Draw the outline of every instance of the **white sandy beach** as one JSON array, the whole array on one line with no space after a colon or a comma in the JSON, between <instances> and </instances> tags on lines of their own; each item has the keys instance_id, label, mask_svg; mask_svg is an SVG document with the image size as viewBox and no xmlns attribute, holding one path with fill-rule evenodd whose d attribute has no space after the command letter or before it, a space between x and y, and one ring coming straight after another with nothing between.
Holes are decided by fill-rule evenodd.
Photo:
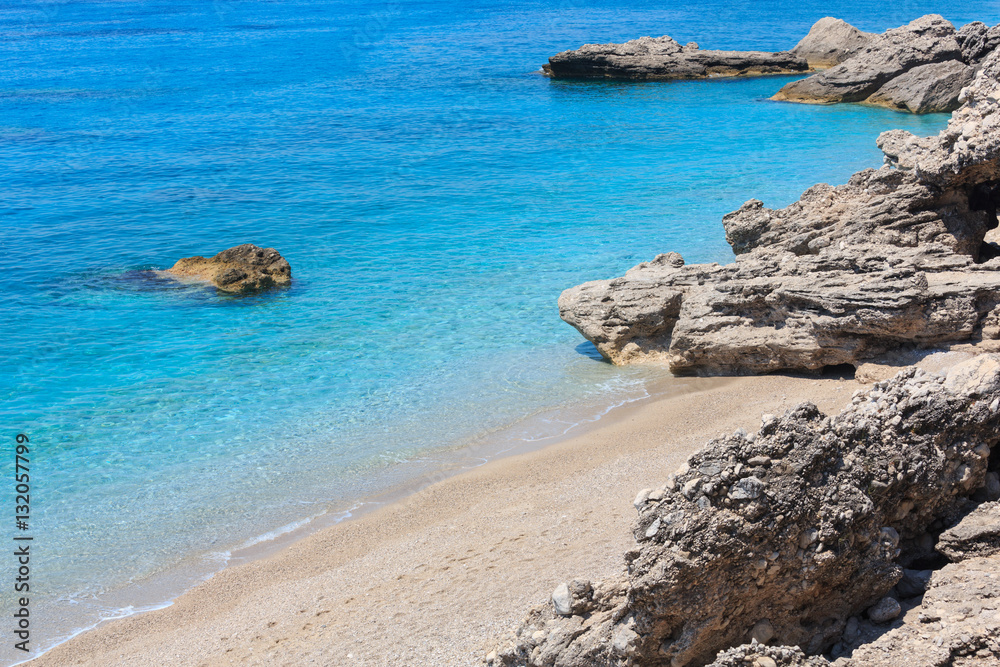
<instances>
[{"instance_id":1,"label":"white sandy beach","mask_svg":"<svg viewBox=\"0 0 1000 667\"><path fill-rule=\"evenodd\" d=\"M756 430L762 413L777 413L807 399L829 413L839 411L859 386L855 381L768 376L704 381L705 389L689 394L648 399L618 409L583 432L539 451L501 459L444 481L359 518L317 532L266 558L229 568L180 597L167 608L104 624L59 646L33 661L31 665L301 665L430 666L479 664L496 639L515 627L531 606L543 602L558 583L579 575L597 581L623 569L623 553L631 543L632 499L639 488L657 486L692 452L711 438L737 428Z\"/></svg>"}]
</instances>

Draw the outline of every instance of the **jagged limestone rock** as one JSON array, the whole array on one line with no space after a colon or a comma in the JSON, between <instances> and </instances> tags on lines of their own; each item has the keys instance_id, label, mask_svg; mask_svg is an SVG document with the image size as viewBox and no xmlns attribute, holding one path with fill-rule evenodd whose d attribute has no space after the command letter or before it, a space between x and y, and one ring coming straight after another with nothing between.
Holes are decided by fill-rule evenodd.
<instances>
[{"instance_id":1,"label":"jagged limestone rock","mask_svg":"<svg viewBox=\"0 0 1000 667\"><path fill-rule=\"evenodd\" d=\"M962 52L954 26L940 15L926 15L906 25L872 37L864 47L850 58L831 68L807 78L787 84L772 98L776 100L813 103L857 102L864 101L893 79L918 66L953 60L961 60Z\"/></svg>"},{"instance_id":2,"label":"jagged limestone rock","mask_svg":"<svg viewBox=\"0 0 1000 667\"><path fill-rule=\"evenodd\" d=\"M970 498L984 484L989 451L1000 439L1000 355L982 355L958 365L945 376L910 368L858 395L841 414L829 417L805 403L777 418L767 418L757 434L736 433L710 442L666 482L661 499L643 501L633 531L637 546L626 554L627 574L619 581L597 585L583 615L561 616L548 604L532 609L514 641L497 649L494 664L540 667L696 666L712 662L720 650L748 642L765 619L775 644L800 647L807 654L817 654L842 639L851 619L879 602L899 581L910 554L919 554L930 525L953 523L975 504Z\"/></svg>"},{"instance_id":3,"label":"jagged limestone rock","mask_svg":"<svg viewBox=\"0 0 1000 667\"><path fill-rule=\"evenodd\" d=\"M605 78L647 80L693 79L726 76L741 76L801 72L808 70L808 64L804 59L785 52L700 50L695 42L683 46L668 36L658 37L644 37L621 44L587 44L575 50L565 51L551 57L543 69L547 75L556 78Z\"/></svg>"},{"instance_id":4,"label":"jagged limestone rock","mask_svg":"<svg viewBox=\"0 0 1000 667\"><path fill-rule=\"evenodd\" d=\"M963 95L963 104L940 135L921 139L899 129L881 134L877 143L886 156L886 166L857 173L843 186L816 185L789 207L773 211L754 199L723 219L727 238L737 256L734 264L685 265L677 253L661 255L628 271L623 277L588 283L566 290L559 299L560 315L614 363L662 361L677 373L748 374L788 369L811 370L844 363L856 364L903 346L926 346L1000 336L1000 252L984 240L988 231L997 227L997 208L1000 198L1000 52L994 50Z\"/></svg>"}]
</instances>

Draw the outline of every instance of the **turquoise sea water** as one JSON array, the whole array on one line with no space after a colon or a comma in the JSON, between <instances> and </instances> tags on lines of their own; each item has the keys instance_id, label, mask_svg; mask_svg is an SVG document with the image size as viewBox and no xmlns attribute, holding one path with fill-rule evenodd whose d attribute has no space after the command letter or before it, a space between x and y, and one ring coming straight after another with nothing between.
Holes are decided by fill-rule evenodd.
<instances>
[{"instance_id":1,"label":"turquoise sea water","mask_svg":"<svg viewBox=\"0 0 1000 667\"><path fill-rule=\"evenodd\" d=\"M709 48L789 49L822 15L841 16L862 29L880 31L934 11L955 22L1000 22L998 3L846 3L624 2L317 2L204 1L0 2L0 266L6 279L0 298L2 479L12 480L14 434L28 433L32 447L33 595L40 611L32 641L39 648L150 596L130 595L156 574L185 563L201 574L223 563L228 552L267 533L319 514L342 515L368 493L415 470L432 470L444 452L497 433L513 440L549 436L643 392L658 369L619 369L595 360L592 348L557 317L559 291L585 280L612 277L660 252L679 250L689 262L731 261L719 220L752 196L782 207L815 182L843 183L853 171L881 164L875 136L895 126L930 135L944 126L945 116L915 117L861 106L809 107L766 101L788 78L672 83L548 81L536 72L550 54L582 44L665 34ZM154 278L148 270L245 242L276 247L293 265L293 287L247 299ZM0 487L13 537L13 483ZM5 643L0 654L7 664L20 657ZM4 617L14 598L5 591Z\"/></svg>"}]
</instances>

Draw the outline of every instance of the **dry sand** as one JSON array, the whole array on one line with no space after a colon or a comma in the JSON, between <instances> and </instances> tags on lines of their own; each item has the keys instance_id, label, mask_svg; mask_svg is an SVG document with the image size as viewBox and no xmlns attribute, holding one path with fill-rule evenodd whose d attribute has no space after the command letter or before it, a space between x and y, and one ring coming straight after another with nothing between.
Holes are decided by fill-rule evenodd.
<instances>
[{"instance_id":1,"label":"dry sand","mask_svg":"<svg viewBox=\"0 0 1000 667\"><path fill-rule=\"evenodd\" d=\"M859 386L855 381L770 376L693 382L703 390L681 396L655 397L617 409L584 432L535 452L501 459L438 483L379 510L310 535L267 558L229 568L177 599L171 607L104 624L49 651L30 665L352 665L406 667L478 665L497 638L516 627L530 606L543 602L560 582L580 575L595 581L623 571L623 554L632 543L630 525L636 514L631 502L639 488L659 486L692 452L712 438L740 427L757 431L762 413L777 413L808 399L828 413L841 410Z\"/></svg>"}]
</instances>

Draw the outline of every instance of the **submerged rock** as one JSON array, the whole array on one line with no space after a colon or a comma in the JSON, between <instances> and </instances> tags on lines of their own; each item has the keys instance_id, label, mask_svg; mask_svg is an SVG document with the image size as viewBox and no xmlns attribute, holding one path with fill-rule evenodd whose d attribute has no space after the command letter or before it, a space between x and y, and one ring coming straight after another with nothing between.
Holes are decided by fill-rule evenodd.
<instances>
[{"instance_id":1,"label":"submerged rock","mask_svg":"<svg viewBox=\"0 0 1000 667\"><path fill-rule=\"evenodd\" d=\"M1000 338L1000 251L984 241L988 231L997 227L997 207L1000 203L1000 51L993 51L964 93L963 103L938 137L918 138L899 129L881 134L877 142L887 158L885 167L859 172L843 186L816 185L785 209L771 210L755 199L722 219L727 239L737 256L734 264L685 265L677 253L661 255L628 271L623 277L587 283L564 291L559 300L560 314L612 362L664 361L677 373L750 374L786 369L813 370L836 364L859 364L902 346L932 346L950 342Z\"/></svg>"},{"instance_id":2,"label":"submerged rock","mask_svg":"<svg viewBox=\"0 0 1000 667\"><path fill-rule=\"evenodd\" d=\"M274 286L288 285L291 280L291 269L287 261L273 248L261 248L252 244L243 244L223 251L210 258L198 256L178 260L175 265L165 272L178 277L207 281L222 291L240 293L257 291Z\"/></svg>"},{"instance_id":3,"label":"submerged rock","mask_svg":"<svg viewBox=\"0 0 1000 667\"><path fill-rule=\"evenodd\" d=\"M816 22L805 37L789 52L793 55L805 59L811 68L827 68L832 67L848 59L866 46L875 35L861 31L842 20L831 17L825 17Z\"/></svg>"},{"instance_id":4,"label":"submerged rock","mask_svg":"<svg viewBox=\"0 0 1000 667\"><path fill-rule=\"evenodd\" d=\"M644 37L621 44L587 44L575 50L565 51L551 57L543 69L546 74L554 78L604 78L648 80L691 79L802 72L809 68L804 59L786 52L733 51L701 50L693 42L683 46L671 38L664 36L658 38Z\"/></svg>"},{"instance_id":5,"label":"submerged rock","mask_svg":"<svg viewBox=\"0 0 1000 667\"><path fill-rule=\"evenodd\" d=\"M625 555L628 573L619 581L601 586L614 594L594 595L582 613L562 617L548 603L531 610L513 641L494 652L494 663L522 666L599 667L734 664L784 665L823 664L823 658L804 658L865 634L857 617L865 612L882 623L900 613L899 603L884 600L903 575L903 566L919 552L930 526L953 523L975 504L971 497L985 482L987 455L1000 439L1000 355L984 355L958 365L944 377L911 368L857 396L841 414L830 417L806 403L766 422L752 438L741 431L708 443L667 483L662 499L643 502L632 531L637 545ZM983 627L994 628L997 596L973 610L989 609ZM947 568L933 577L925 600L934 596ZM760 494L732 494L749 478ZM722 463L717 472L703 473L706 462ZM766 638L777 646L763 649L756 640ZM695 494L680 491L697 479ZM985 644L970 639L967 643L979 652ZM750 464L759 457L767 457L769 466ZM975 632L978 638L991 636L987 630Z\"/></svg>"}]
</instances>

